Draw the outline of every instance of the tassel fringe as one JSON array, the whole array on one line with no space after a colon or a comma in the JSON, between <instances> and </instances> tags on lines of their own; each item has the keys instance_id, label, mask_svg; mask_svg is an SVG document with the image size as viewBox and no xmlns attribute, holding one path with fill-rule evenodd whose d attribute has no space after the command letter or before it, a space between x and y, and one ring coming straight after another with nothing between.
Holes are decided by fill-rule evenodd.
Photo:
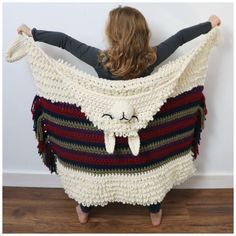
<instances>
[{"instance_id":1,"label":"tassel fringe","mask_svg":"<svg viewBox=\"0 0 236 236\"><path fill-rule=\"evenodd\" d=\"M202 98L200 106L198 110L197 111L197 121L195 126L194 135L192 146L192 151L194 159L195 160L199 154L199 148L201 137L201 133L204 128L204 123L206 119L207 111L207 109L205 101L205 97L202 93Z\"/></svg>"},{"instance_id":2,"label":"tassel fringe","mask_svg":"<svg viewBox=\"0 0 236 236\"><path fill-rule=\"evenodd\" d=\"M34 122L33 130L35 133L38 143L37 147L39 155L40 154L44 164L46 165L51 172L51 173L55 172L57 175L56 163L55 156L53 151L51 148L49 138L47 132L44 132L43 127L44 120L43 111L40 106L40 98L36 96L35 95L31 109L32 114L32 118Z\"/></svg>"}]
</instances>

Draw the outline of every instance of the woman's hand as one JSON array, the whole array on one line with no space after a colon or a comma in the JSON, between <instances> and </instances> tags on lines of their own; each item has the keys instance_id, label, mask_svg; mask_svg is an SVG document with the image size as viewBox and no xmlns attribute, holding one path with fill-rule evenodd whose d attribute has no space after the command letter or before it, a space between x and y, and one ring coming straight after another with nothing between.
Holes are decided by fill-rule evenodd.
<instances>
[{"instance_id":1,"label":"woman's hand","mask_svg":"<svg viewBox=\"0 0 236 236\"><path fill-rule=\"evenodd\" d=\"M209 21L211 22L212 28L213 28L220 25L221 23L221 22L220 18L215 15L211 15L208 20Z\"/></svg>"},{"instance_id":2,"label":"woman's hand","mask_svg":"<svg viewBox=\"0 0 236 236\"><path fill-rule=\"evenodd\" d=\"M18 34L22 34L23 31L27 36L32 37L31 29L26 25L25 24L21 24L17 29Z\"/></svg>"}]
</instances>

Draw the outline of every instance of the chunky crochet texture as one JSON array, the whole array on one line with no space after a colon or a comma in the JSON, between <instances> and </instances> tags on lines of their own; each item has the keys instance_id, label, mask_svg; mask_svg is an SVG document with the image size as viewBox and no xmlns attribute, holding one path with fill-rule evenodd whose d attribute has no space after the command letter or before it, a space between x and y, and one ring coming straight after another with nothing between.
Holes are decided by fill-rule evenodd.
<instances>
[{"instance_id":1,"label":"chunky crochet texture","mask_svg":"<svg viewBox=\"0 0 236 236\"><path fill-rule=\"evenodd\" d=\"M118 80L113 81L93 76L83 72L61 60L56 60L46 54L31 38L24 35L19 35L8 51L7 60L13 62L27 55L27 59L31 68L37 88L37 93L31 107L34 129L38 142L38 150L48 168L59 175L66 193L72 198L85 205L104 205L116 201L126 203L147 205L162 201L165 195L173 186L181 183L192 176L196 170L193 161L199 153L200 134L204 126L205 116L207 112L203 90L207 72L207 62L210 49L219 41L219 29L216 27L203 36L201 41L194 49L180 57L160 67L158 71L149 76L124 81Z\"/></svg>"},{"instance_id":2,"label":"chunky crochet texture","mask_svg":"<svg viewBox=\"0 0 236 236\"><path fill-rule=\"evenodd\" d=\"M115 136L128 136L129 145L133 154L138 156L140 145L140 139L137 131L146 127L148 123L159 110L168 97L174 97L183 92L189 90L198 85L203 85L207 74L207 61L210 50L216 41L217 37L217 28L214 28L207 34L198 47L175 60L159 68L158 72L146 77L142 77L130 80L122 81L111 81L95 77L78 70L62 60L56 60L48 56L41 48L37 46L32 37L28 37L24 35L19 35L17 40L8 52L8 61L14 61L26 55L31 67L36 84L38 95L54 101L64 102L77 105L81 107L81 111L85 113L87 118L92 121L95 126L104 131L106 150L110 153L114 153L115 141Z\"/></svg>"}]
</instances>

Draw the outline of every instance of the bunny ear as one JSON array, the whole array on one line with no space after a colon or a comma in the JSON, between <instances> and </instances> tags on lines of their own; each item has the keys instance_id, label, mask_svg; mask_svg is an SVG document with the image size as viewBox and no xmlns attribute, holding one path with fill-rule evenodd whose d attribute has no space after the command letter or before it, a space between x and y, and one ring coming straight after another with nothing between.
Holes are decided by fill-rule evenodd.
<instances>
[{"instance_id":1,"label":"bunny ear","mask_svg":"<svg viewBox=\"0 0 236 236\"><path fill-rule=\"evenodd\" d=\"M224 38L220 30L220 26L216 26L216 32L217 30L216 35L215 46L219 46L219 45L224 43Z\"/></svg>"},{"instance_id":2,"label":"bunny ear","mask_svg":"<svg viewBox=\"0 0 236 236\"><path fill-rule=\"evenodd\" d=\"M14 62L24 57L27 53L27 47L25 43L25 37L28 37L25 35L20 35L20 33L17 37L17 39L15 40L7 51L6 56L6 60L9 62Z\"/></svg>"}]
</instances>

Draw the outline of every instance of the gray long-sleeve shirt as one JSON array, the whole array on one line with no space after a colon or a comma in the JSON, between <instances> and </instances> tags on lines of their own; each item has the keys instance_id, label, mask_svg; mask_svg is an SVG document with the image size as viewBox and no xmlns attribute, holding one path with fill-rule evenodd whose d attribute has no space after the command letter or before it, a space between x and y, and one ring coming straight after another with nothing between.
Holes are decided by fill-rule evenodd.
<instances>
[{"instance_id":1,"label":"gray long-sleeve shirt","mask_svg":"<svg viewBox=\"0 0 236 236\"><path fill-rule=\"evenodd\" d=\"M86 44L75 39L64 33L60 32L52 31L40 30L33 28L31 32L34 40L39 41L53 45L61 48L66 50L72 54L76 57L88 64L94 68L100 78L113 79L120 79L112 75L109 71L105 70L98 60L98 53L100 49ZM210 31L212 27L211 22L207 21L190 27L185 28L181 30L158 45L154 46L156 50L157 54L157 60L145 70L145 72L138 77L143 77L151 74L154 69L158 65L172 54L178 47L191 40L197 37Z\"/></svg>"}]
</instances>

